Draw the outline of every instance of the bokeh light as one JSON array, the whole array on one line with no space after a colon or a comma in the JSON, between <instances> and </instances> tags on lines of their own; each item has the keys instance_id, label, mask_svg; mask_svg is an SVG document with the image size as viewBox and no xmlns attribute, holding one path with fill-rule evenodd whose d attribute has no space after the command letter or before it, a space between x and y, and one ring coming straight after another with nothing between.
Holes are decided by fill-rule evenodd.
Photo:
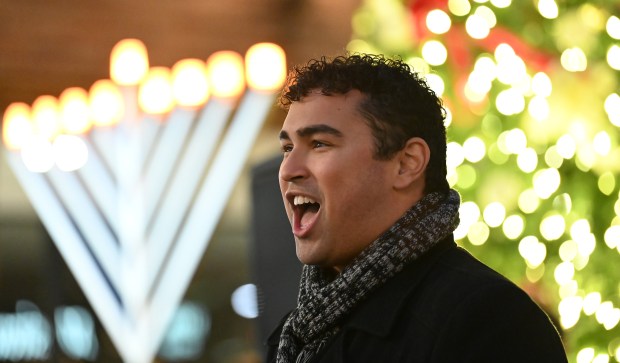
<instances>
[{"instance_id":1,"label":"bokeh light","mask_svg":"<svg viewBox=\"0 0 620 363\"><path fill-rule=\"evenodd\" d=\"M173 94L171 80L171 73L170 69L163 67L152 67L139 87L138 100L140 107L144 112L151 114L164 114L170 112L174 105Z\"/></svg>"},{"instance_id":2,"label":"bokeh light","mask_svg":"<svg viewBox=\"0 0 620 363\"><path fill-rule=\"evenodd\" d=\"M447 7L429 5L426 11L417 11L422 2L403 0L401 12L409 16L418 32L403 28L411 38L410 44L399 49L404 59L421 59L423 46L430 41L439 42L446 48L447 60L434 65L422 60L417 63L424 74L434 74L442 79L442 96L451 113L448 131L448 181L463 197L462 220L455 232L456 240L482 260L520 284L527 280L534 295L561 324L570 362L586 363L613 361L620 362L620 340L614 312L620 302L620 277L615 268L620 262L620 149L618 131L620 124L620 95L618 88L620 21L616 5L609 2L563 2L556 0L517 1L505 0L447 0ZM372 33L352 35L377 52L392 53L394 49L380 39L381 28ZM612 302L613 308L604 308L599 322L593 317L598 306L606 301ZM371 11L374 20L389 21L383 11ZM522 253L515 257L515 247Z\"/></svg>"},{"instance_id":3,"label":"bokeh light","mask_svg":"<svg viewBox=\"0 0 620 363\"><path fill-rule=\"evenodd\" d=\"M426 25L428 29L432 32L436 34L443 34L447 32L450 28L451 24L451 20L448 14L443 11L439 9L435 9L430 11L427 15L426 20Z\"/></svg>"},{"instance_id":4,"label":"bokeh light","mask_svg":"<svg viewBox=\"0 0 620 363\"><path fill-rule=\"evenodd\" d=\"M447 59L448 55L447 50L443 44L438 41L432 40L425 43L422 48L422 55L425 61L429 64L435 66L441 65L445 63Z\"/></svg>"}]
</instances>

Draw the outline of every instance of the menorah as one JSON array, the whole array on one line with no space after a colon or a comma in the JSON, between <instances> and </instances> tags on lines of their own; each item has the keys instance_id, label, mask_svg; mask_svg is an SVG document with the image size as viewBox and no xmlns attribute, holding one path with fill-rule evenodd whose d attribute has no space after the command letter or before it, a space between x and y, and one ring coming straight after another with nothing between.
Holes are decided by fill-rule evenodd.
<instances>
[{"instance_id":1,"label":"menorah","mask_svg":"<svg viewBox=\"0 0 620 363\"><path fill-rule=\"evenodd\" d=\"M171 68L149 66L146 48L138 39L125 39L114 47L111 54L110 79L96 81L88 92L80 88L68 88L59 97L41 96L31 104L13 103L4 111L3 136L8 162L37 213L124 361L135 363L151 362L156 354L168 324L180 303L207 246L273 101L275 92L284 84L286 64L283 50L275 44L259 43L248 49L245 58L232 51L215 52L205 61L190 59L181 60Z\"/></svg>"}]
</instances>

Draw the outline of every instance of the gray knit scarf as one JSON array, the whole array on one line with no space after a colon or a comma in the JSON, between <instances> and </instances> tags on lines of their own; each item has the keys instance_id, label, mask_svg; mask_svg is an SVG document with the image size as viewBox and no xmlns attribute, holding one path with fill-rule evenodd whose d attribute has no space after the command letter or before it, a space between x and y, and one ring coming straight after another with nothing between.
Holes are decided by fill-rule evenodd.
<instances>
[{"instance_id":1,"label":"gray knit scarf","mask_svg":"<svg viewBox=\"0 0 620 363\"><path fill-rule=\"evenodd\" d=\"M411 208L387 231L370 245L348 266L333 281L327 278L320 267L307 265L303 268L297 307L288 317L283 327L277 353L277 363L307 362L314 357L337 332L340 324L360 301L364 300L372 292L404 268L407 264L416 259L453 231L459 223L458 213L460 198L456 191L450 189L449 194L429 193Z\"/></svg>"}]
</instances>

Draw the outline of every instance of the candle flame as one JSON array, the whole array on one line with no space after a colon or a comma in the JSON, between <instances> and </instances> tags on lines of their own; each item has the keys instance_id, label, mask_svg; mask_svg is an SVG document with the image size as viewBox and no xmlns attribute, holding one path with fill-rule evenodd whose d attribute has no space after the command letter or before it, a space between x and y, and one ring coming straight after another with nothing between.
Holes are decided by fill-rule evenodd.
<instances>
[{"instance_id":1,"label":"candle flame","mask_svg":"<svg viewBox=\"0 0 620 363\"><path fill-rule=\"evenodd\" d=\"M236 98L244 91L243 59L241 55L233 51L219 51L212 54L207 60L207 74L212 90L214 96L222 98Z\"/></svg>"},{"instance_id":2,"label":"candle flame","mask_svg":"<svg viewBox=\"0 0 620 363\"><path fill-rule=\"evenodd\" d=\"M141 108L144 112L151 114L164 114L170 111L173 107L173 99L171 83L171 73L169 69L164 67L152 67L149 71L146 77L140 86L138 96L138 101Z\"/></svg>"},{"instance_id":3,"label":"candle flame","mask_svg":"<svg viewBox=\"0 0 620 363\"><path fill-rule=\"evenodd\" d=\"M110 70L110 78L119 85L126 86L134 86L139 84L142 79L146 76L149 68L149 63L147 51L144 43L137 39L124 39L117 43L114 47L111 53Z\"/></svg>"},{"instance_id":4,"label":"candle flame","mask_svg":"<svg viewBox=\"0 0 620 363\"><path fill-rule=\"evenodd\" d=\"M35 132L50 141L60 132L60 120L58 100L54 97L49 95L38 96L33 103L32 108L32 121Z\"/></svg>"},{"instance_id":5,"label":"candle flame","mask_svg":"<svg viewBox=\"0 0 620 363\"><path fill-rule=\"evenodd\" d=\"M123 97L117 85L110 80L103 79L97 81L91 86L89 94L89 102L91 118L95 126L109 126L117 124L123 116L124 108Z\"/></svg>"},{"instance_id":6,"label":"candle flame","mask_svg":"<svg viewBox=\"0 0 620 363\"><path fill-rule=\"evenodd\" d=\"M187 107L196 107L205 103L209 96L209 86L206 71L206 66L203 61L196 59L184 59L176 63L172 69L172 89L175 100L179 105Z\"/></svg>"},{"instance_id":7,"label":"candle flame","mask_svg":"<svg viewBox=\"0 0 620 363\"><path fill-rule=\"evenodd\" d=\"M33 129L30 118L30 106L21 102L17 102L9 105L5 111L3 118L3 124L2 137L6 148L10 150L18 150L22 148L27 141L33 134Z\"/></svg>"},{"instance_id":8,"label":"candle flame","mask_svg":"<svg viewBox=\"0 0 620 363\"><path fill-rule=\"evenodd\" d=\"M253 89L263 91L275 91L282 87L286 78L286 58L284 50L279 46L273 43L258 43L249 48L246 54L246 71L248 86Z\"/></svg>"},{"instance_id":9,"label":"candle flame","mask_svg":"<svg viewBox=\"0 0 620 363\"><path fill-rule=\"evenodd\" d=\"M88 94L84 89L77 87L73 87L67 89L62 92L59 98L60 106L60 117L61 129L63 133L75 134L86 133L90 129L92 125L90 121L90 110L88 104Z\"/></svg>"}]
</instances>

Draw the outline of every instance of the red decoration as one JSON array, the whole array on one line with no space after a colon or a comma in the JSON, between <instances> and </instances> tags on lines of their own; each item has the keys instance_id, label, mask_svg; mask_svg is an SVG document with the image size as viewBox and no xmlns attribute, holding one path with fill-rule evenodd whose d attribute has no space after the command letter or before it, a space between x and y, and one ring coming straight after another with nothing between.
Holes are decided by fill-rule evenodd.
<instances>
[{"instance_id":1,"label":"red decoration","mask_svg":"<svg viewBox=\"0 0 620 363\"><path fill-rule=\"evenodd\" d=\"M493 28L488 36L483 39L474 39L468 36L463 25L454 23L445 37L445 44L448 51L450 65L459 74L466 72L471 68L474 56L472 50L477 48L489 53L493 53L499 44L504 43L510 45L521 58L532 68L538 71L545 70L553 59L552 55L546 53L529 45L517 35L505 28L497 26ZM447 10L447 0L412 0L409 4L409 9L412 15L416 35L419 43L434 36L426 26L426 18L428 13L435 9Z\"/></svg>"}]
</instances>

